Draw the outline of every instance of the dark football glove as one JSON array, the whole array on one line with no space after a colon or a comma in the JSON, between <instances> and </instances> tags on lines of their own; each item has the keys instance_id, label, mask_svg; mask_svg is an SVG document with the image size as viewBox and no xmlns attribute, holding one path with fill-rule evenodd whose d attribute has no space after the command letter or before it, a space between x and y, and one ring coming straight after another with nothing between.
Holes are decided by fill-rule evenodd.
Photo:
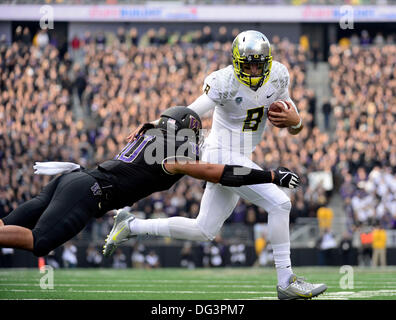
<instances>
[{"instance_id":1,"label":"dark football glove","mask_svg":"<svg viewBox=\"0 0 396 320\"><path fill-rule=\"evenodd\" d=\"M135 137L137 137L144 134L147 130L152 129L155 127L152 123L147 123L143 124L143 125L138 132Z\"/></svg>"},{"instance_id":2,"label":"dark football glove","mask_svg":"<svg viewBox=\"0 0 396 320\"><path fill-rule=\"evenodd\" d=\"M298 175L294 173L287 168L283 167L278 167L275 171L274 169L275 177L273 183L279 186L288 188L292 189L298 187L300 183L300 179Z\"/></svg>"}]
</instances>

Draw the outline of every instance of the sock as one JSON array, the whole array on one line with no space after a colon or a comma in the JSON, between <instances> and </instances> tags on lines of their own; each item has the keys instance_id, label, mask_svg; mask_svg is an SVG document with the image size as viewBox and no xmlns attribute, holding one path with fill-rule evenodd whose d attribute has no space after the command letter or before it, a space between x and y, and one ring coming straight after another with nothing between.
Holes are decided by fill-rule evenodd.
<instances>
[{"instance_id":1,"label":"sock","mask_svg":"<svg viewBox=\"0 0 396 320\"><path fill-rule=\"evenodd\" d=\"M292 273L290 254L290 246L289 223L289 215L291 207L291 202L287 202L273 208L268 215L269 235L269 239L273 250L273 254L278 280L278 285L284 288L289 285L289 278Z\"/></svg>"},{"instance_id":2,"label":"sock","mask_svg":"<svg viewBox=\"0 0 396 320\"><path fill-rule=\"evenodd\" d=\"M183 217L170 217L172 218L152 219L135 219L129 223L129 229L133 235L145 234L159 236L170 237L176 239L188 240L201 241L206 241L211 240L202 233L200 229L197 225L197 220Z\"/></svg>"},{"instance_id":3,"label":"sock","mask_svg":"<svg viewBox=\"0 0 396 320\"><path fill-rule=\"evenodd\" d=\"M290 254L290 243L286 243L282 244L272 245L274 258L278 281L278 285L283 288L287 287L289 284L289 279L292 273Z\"/></svg>"},{"instance_id":4,"label":"sock","mask_svg":"<svg viewBox=\"0 0 396 320\"><path fill-rule=\"evenodd\" d=\"M129 228L132 234L137 235L143 234L159 236L170 237L170 233L168 219L164 218L154 219L137 219L137 218L129 222Z\"/></svg>"}]
</instances>

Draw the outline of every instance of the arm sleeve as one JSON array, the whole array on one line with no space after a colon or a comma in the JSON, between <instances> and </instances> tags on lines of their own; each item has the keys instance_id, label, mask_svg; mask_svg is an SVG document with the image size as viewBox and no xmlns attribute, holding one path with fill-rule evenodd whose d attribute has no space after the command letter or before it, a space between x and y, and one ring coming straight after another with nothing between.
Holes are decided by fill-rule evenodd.
<instances>
[{"instance_id":1,"label":"arm sleeve","mask_svg":"<svg viewBox=\"0 0 396 320\"><path fill-rule=\"evenodd\" d=\"M191 104L187 107L189 108L196 112L200 117L204 116L204 115L215 108L216 102L211 99L207 94L203 94L199 97Z\"/></svg>"},{"instance_id":2,"label":"arm sleeve","mask_svg":"<svg viewBox=\"0 0 396 320\"><path fill-rule=\"evenodd\" d=\"M267 183L272 183L272 176L271 171L258 170L236 165L225 165L224 170L219 183L225 186L235 187L239 187L243 185L247 185Z\"/></svg>"}]
</instances>

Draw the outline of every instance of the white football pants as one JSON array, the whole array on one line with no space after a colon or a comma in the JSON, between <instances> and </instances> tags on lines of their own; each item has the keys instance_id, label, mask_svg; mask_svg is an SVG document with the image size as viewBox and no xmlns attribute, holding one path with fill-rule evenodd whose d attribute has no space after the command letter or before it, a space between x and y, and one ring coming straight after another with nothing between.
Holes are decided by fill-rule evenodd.
<instances>
[{"instance_id":1,"label":"white football pants","mask_svg":"<svg viewBox=\"0 0 396 320\"><path fill-rule=\"evenodd\" d=\"M200 211L196 219L190 219L182 217L177 217L169 218L169 228L170 236L174 238L181 239L202 241L213 240L219 232L224 222L232 213L240 197L253 204L265 209L268 213L269 239L272 245L283 244L289 243L289 215L291 207L290 199L279 187L272 183L252 185L237 187L226 187L221 185L208 182L201 201ZM232 153L217 149L206 149L203 155L203 161L214 163L234 164L256 169L262 169L250 159L246 156L236 153Z\"/></svg>"}]
</instances>

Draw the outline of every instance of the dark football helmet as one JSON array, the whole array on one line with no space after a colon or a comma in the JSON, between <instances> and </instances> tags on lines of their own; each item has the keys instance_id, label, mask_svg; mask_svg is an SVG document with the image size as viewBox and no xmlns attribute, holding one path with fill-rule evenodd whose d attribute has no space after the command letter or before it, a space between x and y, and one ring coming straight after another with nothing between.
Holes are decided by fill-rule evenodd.
<instances>
[{"instance_id":1,"label":"dark football helmet","mask_svg":"<svg viewBox=\"0 0 396 320\"><path fill-rule=\"evenodd\" d=\"M158 125L156 127L168 132L171 128L175 134L182 129L189 129L193 131L196 137L197 144L199 143L202 137L201 136L202 123L200 118L198 114L192 110L186 107L182 106L174 106L166 110L161 114Z\"/></svg>"}]
</instances>

